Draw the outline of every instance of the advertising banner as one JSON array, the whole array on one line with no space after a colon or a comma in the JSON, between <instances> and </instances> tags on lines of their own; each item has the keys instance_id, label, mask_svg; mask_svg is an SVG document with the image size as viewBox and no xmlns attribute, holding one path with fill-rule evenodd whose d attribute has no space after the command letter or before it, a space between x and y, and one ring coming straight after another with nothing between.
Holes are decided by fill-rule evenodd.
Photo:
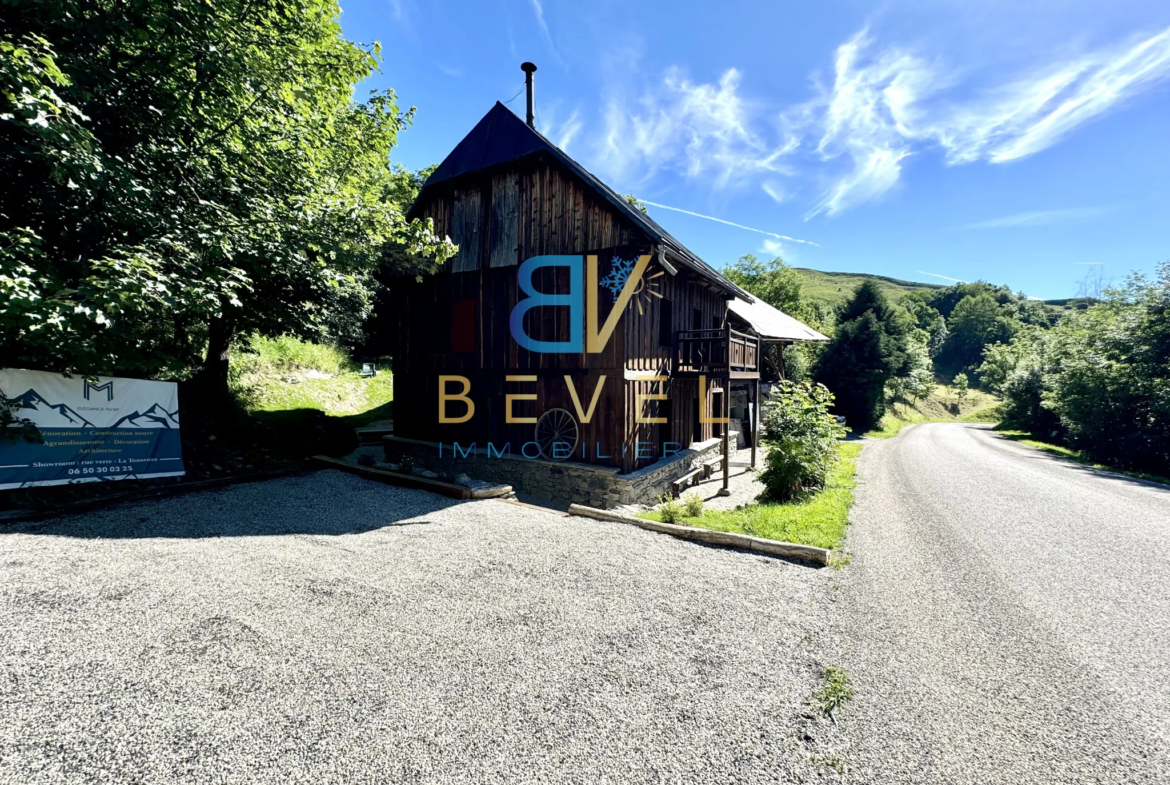
<instances>
[{"instance_id":1,"label":"advertising banner","mask_svg":"<svg viewBox=\"0 0 1170 785\"><path fill-rule=\"evenodd\" d=\"M0 490L54 484L177 476L185 474L181 453L177 387L176 383L107 377L67 377L54 373L0 368L0 395L7 399L13 418L31 421L39 431L44 443L35 443L7 434L0 437Z\"/></svg>"}]
</instances>

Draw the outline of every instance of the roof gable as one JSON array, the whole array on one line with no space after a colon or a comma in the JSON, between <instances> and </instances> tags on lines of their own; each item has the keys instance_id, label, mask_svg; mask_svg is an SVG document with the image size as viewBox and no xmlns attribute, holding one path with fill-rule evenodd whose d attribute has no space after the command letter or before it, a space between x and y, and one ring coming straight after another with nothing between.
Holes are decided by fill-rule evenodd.
<instances>
[{"instance_id":1,"label":"roof gable","mask_svg":"<svg viewBox=\"0 0 1170 785\"><path fill-rule=\"evenodd\" d=\"M497 101L493 107L449 154L426 181L414 205L408 213L408 218L415 218L429 191L438 184L485 169L512 163L527 156L544 153L555 159L579 178L617 212L657 243L675 260L729 294L751 301L752 296L726 279L667 232L651 218L637 209L594 175Z\"/></svg>"}]
</instances>

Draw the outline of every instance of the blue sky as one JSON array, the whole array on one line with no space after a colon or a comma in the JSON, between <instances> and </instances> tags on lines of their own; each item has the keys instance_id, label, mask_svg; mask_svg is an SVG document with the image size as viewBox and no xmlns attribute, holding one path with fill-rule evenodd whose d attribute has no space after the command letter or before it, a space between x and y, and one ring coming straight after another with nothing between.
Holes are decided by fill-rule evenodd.
<instances>
[{"instance_id":1,"label":"blue sky","mask_svg":"<svg viewBox=\"0 0 1170 785\"><path fill-rule=\"evenodd\" d=\"M414 169L441 160L496 100L508 101L523 87L522 60L536 62L537 127L618 190L666 207L650 206L655 218L708 262L720 267L745 253L781 256L791 264L829 270L869 272L922 281L987 279L1043 298L1071 297L1088 274L1119 282L1130 270L1150 271L1170 254L1170 7L1164 0L919 0L804 2L570 2L559 0L483 0L479 2L431 2L427 0L341 0L346 37L383 43L384 67L370 87L394 87L404 106L418 106L415 124L403 134L395 159ZM762 232L733 227L665 207L733 222ZM522 94L508 105L523 116Z\"/></svg>"}]
</instances>

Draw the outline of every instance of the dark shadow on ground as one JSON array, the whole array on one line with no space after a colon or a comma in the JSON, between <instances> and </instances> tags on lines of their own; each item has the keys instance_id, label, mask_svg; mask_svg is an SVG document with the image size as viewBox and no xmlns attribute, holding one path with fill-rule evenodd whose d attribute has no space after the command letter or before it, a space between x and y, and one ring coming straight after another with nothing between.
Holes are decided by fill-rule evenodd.
<instances>
[{"instance_id":1,"label":"dark shadow on ground","mask_svg":"<svg viewBox=\"0 0 1170 785\"><path fill-rule=\"evenodd\" d=\"M96 539L151 538L206 538L293 535L335 535L356 534L396 525L428 523L427 515L464 503L424 491L384 485L338 471L326 470L312 473L153 500L124 503L98 510L0 527L0 538L13 534L29 534Z\"/></svg>"}]
</instances>

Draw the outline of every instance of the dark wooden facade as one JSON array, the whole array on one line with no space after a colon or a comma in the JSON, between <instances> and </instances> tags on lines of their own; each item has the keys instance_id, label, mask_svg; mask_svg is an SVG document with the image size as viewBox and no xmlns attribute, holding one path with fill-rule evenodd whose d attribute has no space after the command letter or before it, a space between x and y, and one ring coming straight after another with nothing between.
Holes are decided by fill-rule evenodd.
<instances>
[{"instance_id":1,"label":"dark wooden facade","mask_svg":"<svg viewBox=\"0 0 1170 785\"><path fill-rule=\"evenodd\" d=\"M688 444L718 435L718 426L699 423L699 371L709 375L705 411L718 416L731 378L754 378L758 344L748 335L698 354L706 365L680 365L680 350L693 330L733 337L726 319L730 284L683 265L676 252L621 206L557 154L538 152L427 185L410 215L433 220L437 234L449 236L461 249L436 275L395 281L390 288L394 321L395 427L397 436L447 444L511 446L513 455L534 438L533 423L506 423L506 394L534 394L536 399L515 401L513 415L535 419L551 408L564 408L580 421L564 376L572 378L581 407L587 410L601 376L606 378L590 423L579 422L580 441L570 460L616 466L627 472L660 459L664 443ZM574 354L529 352L514 341L508 326L513 307L525 296L518 286L518 266L535 255L599 255L599 275L604 276L616 248L626 257L652 254L641 291L628 305L603 352ZM439 378L442 374L468 378L475 413L467 423L439 423ZM543 341L568 340L570 311L566 306L531 309L525 319L528 335ZM568 293L568 268L542 268L532 277L537 290L547 293ZM667 418L665 424L637 423L638 394L667 394L668 401L642 401L643 416ZM613 295L602 286L599 292L599 316L603 323L613 306ZM464 404L451 401L448 414L463 414ZM535 381L507 381L508 376L535 377ZM448 392L459 393L461 385L450 382ZM648 376L667 377L662 383L643 379ZM640 456L635 449L638 442L646 443Z\"/></svg>"}]
</instances>

